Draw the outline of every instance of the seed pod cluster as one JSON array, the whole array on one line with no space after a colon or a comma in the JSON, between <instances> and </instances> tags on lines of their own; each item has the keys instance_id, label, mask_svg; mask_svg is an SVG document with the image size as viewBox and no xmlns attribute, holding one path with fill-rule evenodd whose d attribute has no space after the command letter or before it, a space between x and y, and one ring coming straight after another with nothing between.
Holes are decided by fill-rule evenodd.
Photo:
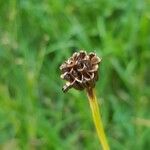
<instances>
[{"instance_id":1,"label":"seed pod cluster","mask_svg":"<svg viewBox=\"0 0 150 150\"><path fill-rule=\"evenodd\" d=\"M81 52L76 52L66 61L60 66L61 73L61 78L67 81L62 90L64 91L62 92L67 92L70 88L74 88L78 90L83 90L87 88L91 88L95 87L95 84L98 79L98 70L99 64L101 61L101 60L96 54L91 52L91 53L88 54L84 51L79 51Z\"/></svg>"}]
</instances>

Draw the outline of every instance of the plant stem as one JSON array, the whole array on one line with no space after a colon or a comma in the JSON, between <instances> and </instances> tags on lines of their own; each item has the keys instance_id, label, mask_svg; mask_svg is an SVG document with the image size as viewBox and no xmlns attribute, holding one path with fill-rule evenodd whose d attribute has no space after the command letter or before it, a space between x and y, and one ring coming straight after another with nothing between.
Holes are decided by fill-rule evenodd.
<instances>
[{"instance_id":1,"label":"plant stem","mask_svg":"<svg viewBox=\"0 0 150 150\"><path fill-rule=\"evenodd\" d=\"M103 148L103 150L108 150L110 149L106 138L103 126L101 115L100 113L98 104L94 89L90 88L91 89L87 89L87 92L89 100L90 106L92 113L93 120L95 125L98 136L101 144Z\"/></svg>"}]
</instances>

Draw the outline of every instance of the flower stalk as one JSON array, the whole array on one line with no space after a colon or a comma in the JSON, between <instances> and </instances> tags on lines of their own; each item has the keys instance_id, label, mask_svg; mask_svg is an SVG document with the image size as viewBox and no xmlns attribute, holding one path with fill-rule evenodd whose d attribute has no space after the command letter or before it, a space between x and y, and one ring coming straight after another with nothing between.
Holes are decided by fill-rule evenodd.
<instances>
[{"instance_id":1,"label":"flower stalk","mask_svg":"<svg viewBox=\"0 0 150 150\"><path fill-rule=\"evenodd\" d=\"M88 97L91 110L93 119L95 126L98 136L100 142L103 148L103 150L108 150L110 149L108 144L104 129L101 116L99 109L98 102L96 97L95 90L92 88L88 89L87 88L87 93Z\"/></svg>"}]
</instances>

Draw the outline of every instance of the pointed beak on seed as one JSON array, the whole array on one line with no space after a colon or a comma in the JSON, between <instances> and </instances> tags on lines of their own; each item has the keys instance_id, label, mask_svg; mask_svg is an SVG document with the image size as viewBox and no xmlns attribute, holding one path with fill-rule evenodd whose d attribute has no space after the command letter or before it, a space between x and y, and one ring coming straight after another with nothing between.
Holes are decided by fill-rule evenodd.
<instances>
[{"instance_id":1,"label":"pointed beak on seed","mask_svg":"<svg viewBox=\"0 0 150 150\"><path fill-rule=\"evenodd\" d=\"M95 86L95 84L98 79L98 73L99 63L101 62L101 58L100 58L94 53L90 53L88 54L84 51L79 51L81 52L76 52L66 61L60 66L61 74L61 78L67 81L62 90L64 91L62 92L67 92L70 88L74 88L78 90L83 90L87 88L94 88Z\"/></svg>"}]
</instances>

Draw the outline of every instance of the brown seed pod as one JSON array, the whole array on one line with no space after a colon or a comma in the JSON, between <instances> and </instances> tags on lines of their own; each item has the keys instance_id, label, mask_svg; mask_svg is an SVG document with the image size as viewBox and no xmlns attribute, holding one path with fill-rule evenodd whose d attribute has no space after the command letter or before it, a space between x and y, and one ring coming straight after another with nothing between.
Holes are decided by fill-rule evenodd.
<instances>
[{"instance_id":1,"label":"brown seed pod","mask_svg":"<svg viewBox=\"0 0 150 150\"><path fill-rule=\"evenodd\" d=\"M88 54L84 51L79 51L81 52L76 52L66 61L60 67L61 73L61 78L67 81L67 82L64 86L62 90L64 91L62 92L67 92L70 88L74 88L78 90L83 90L86 88L91 88L95 87L95 84L98 79L98 71L99 63L101 62L101 58L100 58L94 53L90 53Z\"/></svg>"}]
</instances>

